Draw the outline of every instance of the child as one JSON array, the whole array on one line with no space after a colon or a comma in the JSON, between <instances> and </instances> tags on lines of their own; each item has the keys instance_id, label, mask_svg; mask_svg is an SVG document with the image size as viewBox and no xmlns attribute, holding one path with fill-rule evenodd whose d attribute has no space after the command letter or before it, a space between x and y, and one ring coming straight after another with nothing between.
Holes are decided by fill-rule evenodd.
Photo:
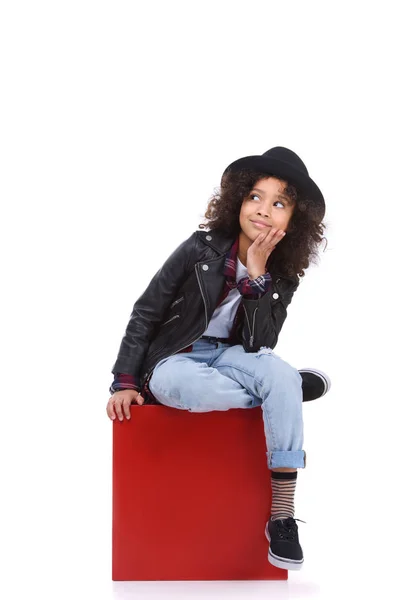
<instances>
[{"instance_id":1,"label":"child","mask_svg":"<svg viewBox=\"0 0 400 600\"><path fill-rule=\"evenodd\" d=\"M112 419L130 418L130 403L159 403L179 409L197 412L261 406L266 439L268 467L271 471L272 493L271 516L266 525L265 534L270 542L268 558L273 565L286 569L299 569L304 563L294 511L294 494L298 468L305 468L306 462L303 447L302 401L321 397L330 389L330 380L326 374L315 369L296 370L273 352L290 303L302 277L323 238L325 204L323 196L298 155L285 147L274 147L263 154L238 159L225 169L221 182L221 193L211 198L205 216L207 223L199 225L200 229L208 227L209 231L196 231L173 252L155 275L135 304L112 371L115 377L110 389L112 395L107 404L107 414Z\"/></svg>"}]
</instances>

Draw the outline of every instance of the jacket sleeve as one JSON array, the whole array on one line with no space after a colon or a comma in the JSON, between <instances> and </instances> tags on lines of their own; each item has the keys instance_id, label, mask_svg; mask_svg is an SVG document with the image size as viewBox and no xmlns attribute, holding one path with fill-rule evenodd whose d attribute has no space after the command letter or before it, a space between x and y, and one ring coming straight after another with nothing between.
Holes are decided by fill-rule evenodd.
<instances>
[{"instance_id":1,"label":"jacket sleeve","mask_svg":"<svg viewBox=\"0 0 400 600\"><path fill-rule=\"evenodd\" d=\"M244 319L242 333L242 343L246 352L258 352L261 347L268 347L272 349L276 346L280 332L287 315L287 308L291 301L294 293L298 287L300 281L287 280L283 281L279 286L274 283L267 292L258 299L251 299L243 297Z\"/></svg>"},{"instance_id":2,"label":"jacket sleeve","mask_svg":"<svg viewBox=\"0 0 400 600\"><path fill-rule=\"evenodd\" d=\"M117 358L112 369L112 374L121 373L133 376L139 382L141 367L156 329L163 320L166 311L173 300L177 291L194 267L192 263L197 236L195 232L176 248L153 277L146 289L134 304L126 330L121 342Z\"/></svg>"},{"instance_id":3,"label":"jacket sleeve","mask_svg":"<svg viewBox=\"0 0 400 600\"><path fill-rule=\"evenodd\" d=\"M117 391L128 389L132 389L140 392L140 386L139 382L136 377L127 374L121 373L116 373L114 380L111 385L109 389L110 395Z\"/></svg>"}]
</instances>

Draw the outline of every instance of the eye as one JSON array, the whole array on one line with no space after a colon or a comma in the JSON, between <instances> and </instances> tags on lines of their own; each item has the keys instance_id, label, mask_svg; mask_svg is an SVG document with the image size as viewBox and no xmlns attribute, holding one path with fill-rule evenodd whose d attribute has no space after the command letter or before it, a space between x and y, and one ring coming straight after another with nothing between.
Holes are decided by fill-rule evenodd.
<instances>
[{"instance_id":1,"label":"eye","mask_svg":"<svg viewBox=\"0 0 400 600\"><path fill-rule=\"evenodd\" d=\"M261 198L256 194L251 194L250 197L250 199L255 198ZM285 206L283 202L279 201L275 201L274 205L275 204L278 202L285 208Z\"/></svg>"}]
</instances>

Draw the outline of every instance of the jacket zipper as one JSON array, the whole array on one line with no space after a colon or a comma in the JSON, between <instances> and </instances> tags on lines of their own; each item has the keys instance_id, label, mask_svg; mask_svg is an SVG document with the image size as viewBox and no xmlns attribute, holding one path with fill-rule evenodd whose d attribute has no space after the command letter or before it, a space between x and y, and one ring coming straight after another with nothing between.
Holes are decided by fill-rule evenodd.
<instances>
[{"instance_id":1,"label":"jacket zipper","mask_svg":"<svg viewBox=\"0 0 400 600\"><path fill-rule=\"evenodd\" d=\"M251 329L250 324L247 312L244 303L243 305L246 316L247 321L250 332L250 341L249 343L250 347L253 347L254 343L254 338L255 320L255 316L258 309L258 306L255 308L253 316L253 325Z\"/></svg>"},{"instance_id":2,"label":"jacket zipper","mask_svg":"<svg viewBox=\"0 0 400 600\"><path fill-rule=\"evenodd\" d=\"M255 319L256 313L258 309L258 305L255 309L253 316L253 326L251 338L250 337L251 343L251 347L253 347L254 340L255 324Z\"/></svg>"},{"instance_id":3,"label":"jacket zipper","mask_svg":"<svg viewBox=\"0 0 400 600\"><path fill-rule=\"evenodd\" d=\"M195 268L196 275L203 300L205 312L205 317L206 325L205 330L207 329L208 325L207 318L207 314L206 303L202 288L199 275L198 276L198 271L197 266L198 268L198 263L196 263Z\"/></svg>"},{"instance_id":4,"label":"jacket zipper","mask_svg":"<svg viewBox=\"0 0 400 600\"><path fill-rule=\"evenodd\" d=\"M183 300L183 295L182 297L173 302L170 307L171 308Z\"/></svg>"},{"instance_id":5,"label":"jacket zipper","mask_svg":"<svg viewBox=\"0 0 400 600\"><path fill-rule=\"evenodd\" d=\"M161 325L161 327L167 324L173 320L180 317L180 315L175 315L172 317L167 321Z\"/></svg>"}]
</instances>

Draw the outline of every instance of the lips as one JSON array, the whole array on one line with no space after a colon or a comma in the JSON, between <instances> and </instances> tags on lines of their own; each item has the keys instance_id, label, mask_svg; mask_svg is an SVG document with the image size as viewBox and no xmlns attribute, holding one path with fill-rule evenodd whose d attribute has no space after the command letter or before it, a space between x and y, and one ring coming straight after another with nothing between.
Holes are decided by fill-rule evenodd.
<instances>
[{"instance_id":1,"label":"lips","mask_svg":"<svg viewBox=\"0 0 400 600\"><path fill-rule=\"evenodd\" d=\"M252 221L251 219L251 222L255 225L259 227L272 227L266 223L264 223L260 221Z\"/></svg>"}]
</instances>

